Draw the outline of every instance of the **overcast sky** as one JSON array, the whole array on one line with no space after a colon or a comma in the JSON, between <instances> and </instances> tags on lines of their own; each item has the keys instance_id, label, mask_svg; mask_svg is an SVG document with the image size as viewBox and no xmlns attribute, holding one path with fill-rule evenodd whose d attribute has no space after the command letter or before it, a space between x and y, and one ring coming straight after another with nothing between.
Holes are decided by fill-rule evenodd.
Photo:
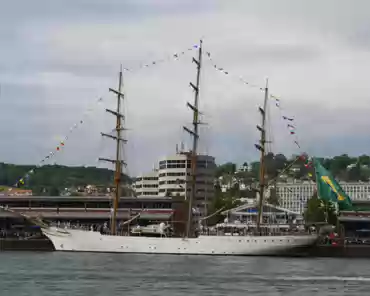
<instances>
[{"instance_id":1,"label":"overcast sky","mask_svg":"<svg viewBox=\"0 0 370 296\"><path fill-rule=\"evenodd\" d=\"M286 115L294 117L302 150L312 155L329 156L345 153L356 155L369 152L370 142L369 130L370 58L370 3L366 1L314 0L309 1L291 0L252 1L244 0L86 0L58 1L54 0L12 1L1 0L0 21L0 124L0 161L21 164L35 164L56 147L59 139L66 135L73 124L79 122L85 110L92 106L94 110L71 135L63 150L51 161L68 165L101 165L96 162L97 156L111 156L113 144L100 138L100 132L109 132L114 126L114 120L104 113L104 108L113 108L115 100L108 88L117 86L117 78L120 62L125 67L135 67L187 49L204 37L204 50L210 52L217 64L236 76L242 75L250 82L263 86L265 78L269 77L271 93L279 95ZM182 125L191 123L191 114L185 103L194 99L188 82L195 81L195 66L191 61L193 51L176 61L170 61L124 76L127 99L125 103L128 131L127 157L130 175L150 170L160 157L175 153L175 144L189 140L182 130ZM255 160L258 156L254 146L259 136L255 128L259 118L257 108L264 101L262 93L214 70L208 60L204 58L200 103L207 125L201 129L201 151L215 156L218 163L229 161L243 162ZM286 154L299 153L273 101L271 111L272 150ZM95 103L100 96L104 99L100 105Z\"/></svg>"}]
</instances>

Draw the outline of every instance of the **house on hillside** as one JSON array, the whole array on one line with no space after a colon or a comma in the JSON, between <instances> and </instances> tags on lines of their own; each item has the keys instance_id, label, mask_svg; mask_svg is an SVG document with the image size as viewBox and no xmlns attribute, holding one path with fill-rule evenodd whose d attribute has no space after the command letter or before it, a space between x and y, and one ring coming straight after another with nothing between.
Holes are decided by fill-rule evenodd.
<instances>
[{"instance_id":1,"label":"house on hillside","mask_svg":"<svg viewBox=\"0 0 370 296\"><path fill-rule=\"evenodd\" d=\"M7 190L5 190L1 192L0 193L1 196L32 196L32 190L21 189L15 188L10 188Z\"/></svg>"}]
</instances>

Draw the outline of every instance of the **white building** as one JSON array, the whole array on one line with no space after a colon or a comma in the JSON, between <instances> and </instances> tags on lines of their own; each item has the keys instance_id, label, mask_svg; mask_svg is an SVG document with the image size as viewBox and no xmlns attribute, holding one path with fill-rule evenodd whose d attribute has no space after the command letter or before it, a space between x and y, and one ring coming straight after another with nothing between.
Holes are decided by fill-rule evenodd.
<instances>
[{"instance_id":1,"label":"white building","mask_svg":"<svg viewBox=\"0 0 370 296\"><path fill-rule=\"evenodd\" d=\"M245 223L252 226L256 224L258 213L258 207L255 200L244 204L235 208L222 212L222 214L226 216L229 223ZM290 217L293 221L293 218L298 221L304 220L301 214L281 207L268 204L265 204L262 211L263 223L284 225L288 226Z\"/></svg>"},{"instance_id":2,"label":"white building","mask_svg":"<svg viewBox=\"0 0 370 296\"><path fill-rule=\"evenodd\" d=\"M156 170L152 171L152 172L138 176L135 180L134 187L136 194L138 197L143 196L158 196L158 172L159 171Z\"/></svg>"},{"instance_id":3,"label":"white building","mask_svg":"<svg viewBox=\"0 0 370 296\"><path fill-rule=\"evenodd\" d=\"M191 186L192 182L191 177L191 154L184 152L180 152L174 156L165 158L159 162L159 195L167 195L169 194L187 197L192 195ZM204 215L207 211L208 206L214 197L214 178L216 166L214 157L206 155L197 155L197 171L195 191L195 199L193 202L194 207L200 208L201 215Z\"/></svg>"},{"instance_id":4,"label":"white building","mask_svg":"<svg viewBox=\"0 0 370 296\"><path fill-rule=\"evenodd\" d=\"M344 191L349 195L351 199L356 200L370 200L370 182L354 182L350 183L340 183Z\"/></svg>"},{"instance_id":5,"label":"white building","mask_svg":"<svg viewBox=\"0 0 370 296\"><path fill-rule=\"evenodd\" d=\"M184 198L191 196L191 186L192 182L191 177L191 154L184 152L180 152L173 156L168 157L159 161L159 170L155 172L137 177L135 183L135 189L138 197L146 195L168 196L169 195L184 196ZM206 155L197 155L197 173L195 190L196 194L193 202L193 206L200 209L201 215L204 215L207 211L208 206L214 197L214 178L216 166L214 157Z\"/></svg>"},{"instance_id":6,"label":"white building","mask_svg":"<svg viewBox=\"0 0 370 296\"><path fill-rule=\"evenodd\" d=\"M283 208L299 213L303 213L306 207L307 202L313 195L316 188L316 183L307 181L305 182L296 182L282 183L278 183L276 187L277 193L279 200L279 205Z\"/></svg>"},{"instance_id":7,"label":"white building","mask_svg":"<svg viewBox=\"0 0 370 296\"><path fill-rule=\"evenodd\" d=\"M279 199L281 207L288 209L295 212L302 213L304 212L307 202L313 195L316 189L316 184L311 181L294 181L296 182L280 183L277 184L277 192ZM345 182L339 182L344 191L347 193L352 200L370 200L370 182L363 183L361 182L353 182L349 183Z\"/></svg>"}]
</instances>

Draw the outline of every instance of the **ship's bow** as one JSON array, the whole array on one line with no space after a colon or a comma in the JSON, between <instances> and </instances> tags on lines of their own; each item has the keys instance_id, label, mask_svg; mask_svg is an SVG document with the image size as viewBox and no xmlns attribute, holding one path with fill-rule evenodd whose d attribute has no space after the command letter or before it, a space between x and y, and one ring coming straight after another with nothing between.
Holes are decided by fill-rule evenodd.
<instances>
[{"instance_id":1,"label":"ship's bow","mask_svg":"<svg viewBox=\"0 0 370 296\"><path fill-rule=\"evenodd\" d=\"M55 250L60 251L72 249L73 241L73 235L70 231L54 227L51 227L47 228L41 228L42 233L51 241L53 245Z\"/></svg>"}]
</instances>

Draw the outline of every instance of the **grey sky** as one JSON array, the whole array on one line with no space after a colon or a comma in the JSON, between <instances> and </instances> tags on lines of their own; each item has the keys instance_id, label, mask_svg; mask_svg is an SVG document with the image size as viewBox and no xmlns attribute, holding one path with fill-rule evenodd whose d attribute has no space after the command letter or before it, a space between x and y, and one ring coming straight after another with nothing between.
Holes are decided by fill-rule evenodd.
<instances>
[{"instance_id":1,"label":"grey sky","mask_svg":"<svg viewBox=\"0 0 370 296\"><path fill-rule=\"evenodd\" d=\"M70 127L81 119L82 113L101 96L105 99L78 129L73 132L63 151L57 154L53 161L64 164L98 165L97 156L109 156L112 152L109 141L100 139L99 133L109 131L115 122L104 113L104 108L113 106L115 100L106 90L117 85L117 73L120 62L126 67L136 67L141 63L159 59L192 46L203 36L205 48L218 64L236 75L241 75L255 84L263 85L265 77L269 77L271 92L281 97L281 105L288 115L295 118L302 150L318 155L353 154L367 153L370 141L366 134L370 121L368 108L370 85L367 80L370 67L370 3L366 1L303 1L194 0L86 0L64 1L36 0L32 1L1 1L0 20L0 80L1 88L0 107L1 117L0 134L3 140L0 146L0 161L19 163L36 163L56 147L58 140L68 133ZM131 174L151 169L160 157L174 152L176 143L188 140L181 127L191 121L191 115L184 105L194 99L188 83L195 80L195 69L189 54L179 60L165 63L125 76L127 126L132 129L128 134L127 155ZM209 125L202 128L201 149L215 155L218 161L249 161L258 158L253 144L257 141L258 105L262 104L263 94L213 70L210 63L205 59L202 79L200 104ZM287 154L298 153L278 110L271 104L274 151Z\"/></svg>"}]
</instances>

